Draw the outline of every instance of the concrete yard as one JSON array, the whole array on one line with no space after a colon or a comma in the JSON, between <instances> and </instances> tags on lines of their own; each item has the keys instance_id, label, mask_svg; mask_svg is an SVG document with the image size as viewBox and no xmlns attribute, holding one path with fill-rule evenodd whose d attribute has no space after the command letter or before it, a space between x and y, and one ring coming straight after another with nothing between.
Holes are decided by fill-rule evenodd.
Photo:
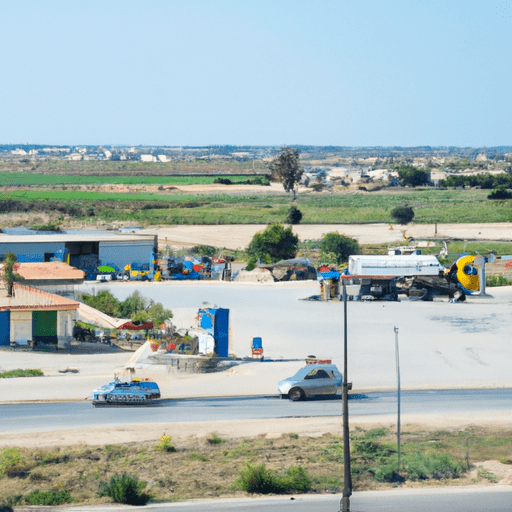
<instances>
[{"instance_id":1,"label":"concrete yard","mask_svg":"<svg viewBox=\"0 0 512 512\"><path fill-rule=\"evenodd\" d=\"M395 325L398 329L402 389L512 387L510 364L512 357L512 287L488 288L486 297L470 297L463 303L409 301L364 303L348 301L349 380L353 382L354 391L393 389L396 385L395 348ZM135 286L143 296L148 296L174 310L177 303L188 308L195 302L200 308L202 298L218 300L219 306L230 308L234 352L240 359L249 356L251 336L262 336L266 362L246 361L223 372L207 374L188 374L170 373L164 365L145 370L145 375L157 379L165 398L179 397L277 394L276 381L294 374L309 354L330 359L343 369L343 304L298 300L317 289L306 283L286 283L267 285L237 285L233 283L200 284L140 283ZM111 353L104 351L93 354L51 353L5 350L0 352L0 369L4 371L17 368L40 368L45 374L44 378L0 379L2 402L33 400L83 400L96 387L112 380L116 368L125 364L131 356L130 352ZM121 299L133 292L133 284L108 284L112 292Z\"/></svg>"}]
</instances>

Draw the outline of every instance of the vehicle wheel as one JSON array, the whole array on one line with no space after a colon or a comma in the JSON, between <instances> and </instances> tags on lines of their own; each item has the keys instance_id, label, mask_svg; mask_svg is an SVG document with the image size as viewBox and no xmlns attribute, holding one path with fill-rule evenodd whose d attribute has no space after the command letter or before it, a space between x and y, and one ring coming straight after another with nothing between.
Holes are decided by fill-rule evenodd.
<instances>
[{"instance_id":1,"label":"vehicle wheel","mask_svg":"<svg viewBox=\"0 0 512 512\"><path fill-rule=\"evenodd\" d=\"M303 399L304 397L304 393L302 389L300 388L294 388L289 391L288 395L290 400L293 401L299 401Z\"/></svg>"}]
</instances>

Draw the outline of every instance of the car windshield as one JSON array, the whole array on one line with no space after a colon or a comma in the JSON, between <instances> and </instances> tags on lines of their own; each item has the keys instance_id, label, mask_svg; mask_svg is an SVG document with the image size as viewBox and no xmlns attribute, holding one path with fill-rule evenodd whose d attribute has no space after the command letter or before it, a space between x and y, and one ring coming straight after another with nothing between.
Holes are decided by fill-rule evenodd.
<instances>
[{"instance_id":1,"label":"car windshield","mask_svg":"<svg viewBox=\"0 0 512 512\"><path fill-rule=\"evenodd\" d=\"M308 380L312 378L329 378L330 376L329 374L336 369L332 366L327 368L311 367L311 365L307 365L299 370L294 376L289 379L292 380L299 380L306 379ZM308 375L318 375L317 377L311 376Z\"/></svg>"},{"instance_id":2,"label":"car windshield","mask_svg":"<svg viewBox=\"0 0 512 512\"><path fill-rule=\"evenodd\" d=\"M313 369L312 371L308 373L305 377L305 379L316 379L329 378L329 376L325 370L321 369Z\"/></svg>"}]
</instances>

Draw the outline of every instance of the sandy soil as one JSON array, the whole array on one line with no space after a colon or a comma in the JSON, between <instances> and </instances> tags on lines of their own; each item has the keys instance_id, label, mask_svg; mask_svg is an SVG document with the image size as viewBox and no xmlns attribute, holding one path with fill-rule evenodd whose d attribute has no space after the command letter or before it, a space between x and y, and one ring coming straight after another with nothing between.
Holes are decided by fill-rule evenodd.
<instances>
[{"instance_id":1,"label":"sandy soil","mask_svg":"<svg viewBox=\"0 0 512 512\"><path fill-rule=\"evenodd\" d=\"M488 240L505 241L512 239L512 223L493 223L491 224L411 224L405 226L382 224L301 224L293 226L293 232L298 236L300 241L321 239L324 234L335 231L355 239L361 244L398 244L411 237L418 241L436 238L463 240L477 240L484 241ZM249 245L255 233L265 230L266 225L225 225L199 226L193 225L155 226L142 230L140 234L147 234L158 235L160 249L165 250L167 245L171 248L189 247L201 244L230 249L244 249Z\"/></svg>"},{"instance_id":2,"label":"sandy soil","mask_svg":"<svg viewBox=\"0 0 512 512\"><path fill-rule=\"evenodd\" d=\"M214 433L223 438L238 438L264 436L270 438L280 437L283 433L295 433L306 436L315 437L327 433L342 436L342 418L340 417L317 418L313 417L254 420L237 420L223 421L138 424L95 428L53 431L6 433L0 434L0 448L9 446L28 447L47 447L52 446L121 444L138 441L157 441L165 432L175 440L195 438L205 438ZM436 430L462 430L477 426L467 417L454 418L440 415L403 415L401 422L402 432L417 430L427 431ZM382 416L377 418L364 419L359 418L350 422L351 430L358 428L373 428L377 426L387 426L392 431L396 431L396 418L391 416ZM478 427L502 430L511 426L512 415L488 418L478 422Z\"/></svg>"}]
</instances>

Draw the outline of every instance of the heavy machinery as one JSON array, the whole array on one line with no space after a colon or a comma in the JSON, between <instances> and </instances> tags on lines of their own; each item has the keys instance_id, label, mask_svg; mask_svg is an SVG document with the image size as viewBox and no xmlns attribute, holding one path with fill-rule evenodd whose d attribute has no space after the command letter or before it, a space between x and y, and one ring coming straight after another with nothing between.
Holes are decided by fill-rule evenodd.
<instances>
[{"instance_id":1,"label":"heavy machinery","mask_svg":"<svg viewBox=\"0 0 512 512\"><path fill-rule=\"evenodd\" d=\"M416 252L412 254L392 254L372 256L368 255L354 255L349 257L348 268L342 272L331 271L327 273L319 272L322 279L322 294L325 301L332 297L333 289L336 294L341 293L340 283L344 281L349 299L366 301L371 300L397 300L400 294L406 295L410 300L432 301L436 296L446 296L452 301L464 301L467 295L485 295L485 263L495 258L483 256L462 255L448 268L444 267L435 256L429 255L424 256Z\"/></svg>"},{"instance_id":2,"label":"heavy machinery","mask_svg":"<svg viewBox=\"0 0 512 512\"><path fill-rule=\"evenodd\" d=\"M159 266L155 254L151 251L150 262L145 263L138 262L134 262L127 264L124 268L124 275L127 279L132 280L154 280L161 281L161 274Z\"/></svg>"},{"instance_id":3,"label":"heavy machinery","mask_svg":"<svg viewBox=\"0 0 512 512\"><path fill-rule=\"evenodd\" d=\"M129 382L123 382L116 380L98 388L93 391L93 395L92 402L93 406L116 406L120 405L129 406L150 405L155 403L161 396L160 390L156 382L150 381L142 381L136 378Z\"/></svg>"}]
</instances>

